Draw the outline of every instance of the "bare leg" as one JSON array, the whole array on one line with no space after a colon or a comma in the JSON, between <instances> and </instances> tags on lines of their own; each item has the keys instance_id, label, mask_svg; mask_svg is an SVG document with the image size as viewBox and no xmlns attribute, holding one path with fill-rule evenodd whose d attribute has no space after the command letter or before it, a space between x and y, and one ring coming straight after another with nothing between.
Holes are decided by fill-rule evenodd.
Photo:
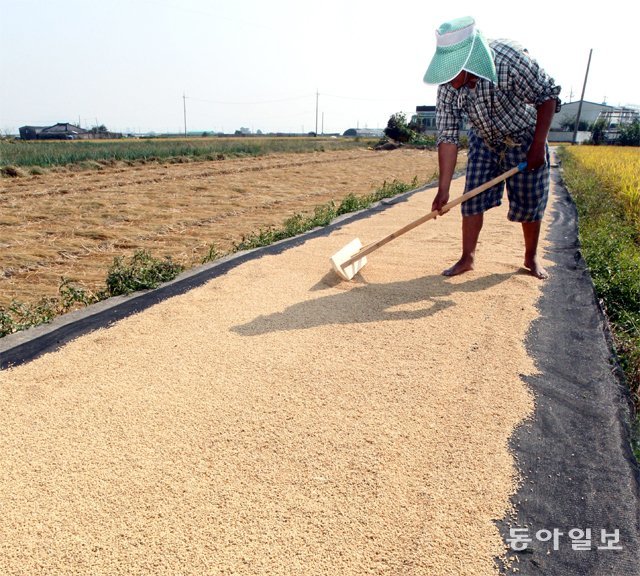
<instances>
[{"instance_id":1,"label":"bare leg","mask_svg":"<svg viewBox=\"0 0 640 576\"><path fill-rule=\"evenodd\" d=\"M525 246L525 253L524 266L531 271L532 274L538 278L543 279L548 278L548 274L544 267L539 263L537 255L537 249L541 225L541 221L534 222L523 222L522 224Z\"/></svg>"},{"instance_id":2,"label":"bare leg","mask_svg":"<svg viewBox=\"0 0 640 576\"><path fill-rule=\"evenodd\" d=\"M453 266L443 271L442 275L449 276L454 276L472 270L474 266L475 253L479 235L483 225L483 213L475 215L463 217L462 222L462 256Z\"/></svg>"}]
</instances>

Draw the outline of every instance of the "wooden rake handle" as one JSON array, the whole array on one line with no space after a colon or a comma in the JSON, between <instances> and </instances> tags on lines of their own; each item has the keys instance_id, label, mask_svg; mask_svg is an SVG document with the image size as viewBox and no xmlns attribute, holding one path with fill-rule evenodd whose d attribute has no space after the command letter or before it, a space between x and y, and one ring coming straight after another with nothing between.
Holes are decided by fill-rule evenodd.
<instances>
[{"instance_id":1,"label":"wooden rake handle","mask_svg":"<svg viewBox=\"0 0 640 576\"><path fill-rule=\"evenodd\" d=\"M373 252L398 237L406 233L420 225L448 211L452 208L483 192L526 168L526 161L508 171L464 194L446 204L440 211L433 211L412 222L381 239L364 247L342 264L342 267L345 268L365 256Z\"/></svg>"}]
</instances>

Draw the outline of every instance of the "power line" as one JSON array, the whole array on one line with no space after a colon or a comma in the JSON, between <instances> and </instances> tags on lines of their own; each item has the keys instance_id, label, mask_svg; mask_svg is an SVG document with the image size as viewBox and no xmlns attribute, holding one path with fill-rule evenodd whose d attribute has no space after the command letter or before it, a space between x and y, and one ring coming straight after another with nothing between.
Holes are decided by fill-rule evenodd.
<instances>
[{"instance_id":1,"label":"power line","mask_svg":"<svg viewBox=\"0 0 640 576\"><path fill-rule=\"evenodd\" d=\"M357 101L380 102L396 102L398 99L386 98L388 99L365 98L354 96L348 96L323 93L318 92L317 90L315 94L307 94L282 98L278 99L257 101L226 101L216 100L194 97L187 97L188 99L196 101L218 104L229 105L253 105L277 103L297 100L310 99L314 97L318 98L321 95L325 97Z\"/></svg>"},{"instance_id":2,"label":"power line","mask_svg":"<svg viewBox=\"0 0 640 576\"><path fill-rule=\"evenodd\" d=\"M297 100L308 99L312 98L315 95L311 94L306 95L298 96L279 99L248 102L250 101L238 102L220 101L200 98L192 97L187 97L188 99L196 101L216 104L229 105L252 105L267 104L284 102Z\"/></svg>"},{"instance_id":3,"label":"power line","mask_svg":"<svg viewBox=\"0 0 640 576\"><path fill-rule=\"evenodd\" d=\"M352 100L362 101L377 102L396 102L398 99L390 99L392 98L384 99L379 99L365 98L349 96L334 95L330 94L322 93L323 96L328 97L341 99Z\"/></svg>"}]
</instances>

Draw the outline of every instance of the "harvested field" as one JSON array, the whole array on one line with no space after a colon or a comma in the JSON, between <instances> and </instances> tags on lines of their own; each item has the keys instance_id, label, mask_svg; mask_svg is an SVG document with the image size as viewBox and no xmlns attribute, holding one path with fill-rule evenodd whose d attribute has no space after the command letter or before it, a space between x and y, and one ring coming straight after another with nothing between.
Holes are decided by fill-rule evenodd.
<instances>
[{"instance_id":1,"label":"harvested field","mask_svg":"<svg viewBox=\"0 0 640 576\"><path fill-rule=\"evenodd\" d=\"M297 212L311 211L315 206L332 200L339 201L351 192L357 195L369 193L387 181L398 180L410 183L416 176L420 182L428 181L438 169L435 152L414 150L383 152L360 150L269 155L262 157L186 163L116 167L82 172L49 173L42 176L0 180L0 307L14 299L31 303L44 296L56 294L62 277L76 281L92 290L101 288L114 257L131 254L138 249L148 249L155 257L168 256L188 267L199 264L213 242L221 253L228 250L245 235L265 227L276 226Z\"/></svg>"}]
</instances>

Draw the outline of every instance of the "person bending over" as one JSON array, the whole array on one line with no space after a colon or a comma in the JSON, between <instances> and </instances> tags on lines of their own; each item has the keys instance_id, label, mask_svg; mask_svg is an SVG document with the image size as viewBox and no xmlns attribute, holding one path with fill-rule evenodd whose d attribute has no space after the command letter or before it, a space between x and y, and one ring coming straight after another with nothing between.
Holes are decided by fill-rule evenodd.
<instances>
[{"instance_id":1,"label":"person bending over","mask_svg":"<svg viewBox=\"0 0 640 576\"><path fill-rule=\"evenodd\" d=\"M460 126L466 117L470 124L465 193L526 160L527 169L511 177L506 184L509 203L508 219L522 224L525 245L524 266L535 276L542 279L549 276L538 260L537 250L542 220L547 202L550 176L547 138L553 116L560 108L559 94L562 89L517 42L502 39L488 42L476 27L473 17L462 17L443 24L436 30L436 51L424 76L425 83L438 85L436 108L436 118L439 171L439 186L431 208L440 211L449 200L449 190L457 159ZM505 183L501 183L462 204L462 255L454 265L442 272L447 276L454 276L473 269L476 249L485 211L501 204Z\"/></svg>"}]
</instances>

